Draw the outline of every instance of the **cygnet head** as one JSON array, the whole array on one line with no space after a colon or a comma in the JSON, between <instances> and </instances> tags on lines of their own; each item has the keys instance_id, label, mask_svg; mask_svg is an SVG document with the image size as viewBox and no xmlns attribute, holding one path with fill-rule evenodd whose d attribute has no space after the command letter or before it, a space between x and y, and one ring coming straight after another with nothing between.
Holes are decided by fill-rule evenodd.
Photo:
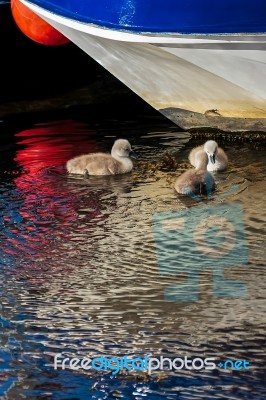
<instances>
[{"instance_id":1,"label":"cygnet head","mask_svg":"<svg viewBox=\"0 0 266 400\"><path fill-rule=\"evenodd\" d=\"M204 150L199 150L195 155L195 168L198 169L202 169L206 170L207 169L208 161L208 156Z\"/></svg>"},{"instance_id":2,"label":"cygnet head","mask_svg":"<svg viewBox=\"0 0 266 400\"><path fill-rule=\"evenodd\" d=\"M215 141L211 140L208 140L204 145L204 151L206 152L211 163L213 164L215 163L215 159L218 151L218 145Z\"/></svg>"},{"instance_id":3,"label":"cygnet head","mask_svg":"<svg viewBox=\"0 0 266 400\"><path fill-rule=\"evenodd\" d=\"M131 146L128 140L124 139L119 139L115 141L111 151L111 155L115 158L119 157L136 158L137 158L136 154L132 150Z\"/></svg>"}]
</instances>

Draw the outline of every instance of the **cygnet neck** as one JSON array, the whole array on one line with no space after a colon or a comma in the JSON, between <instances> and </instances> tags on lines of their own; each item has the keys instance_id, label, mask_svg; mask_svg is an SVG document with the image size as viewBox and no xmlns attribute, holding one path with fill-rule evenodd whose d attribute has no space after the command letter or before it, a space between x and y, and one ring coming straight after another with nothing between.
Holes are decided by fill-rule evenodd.
<instances>
[{"instance_id":1,"label":"cygnet neck","mask_svg":"<svg viewBox=\"0 0 266 400\"><path fill-rule=\"evenodd\" d=\"M205 151L198 151L195 157L195 168L198 170L207 170L208 160L208 156Z\"/></svg>"},{"instance_id":2,"label":"cygnet neck","mask_svg":"<svg viewBox=\"0 0 266 400\"><path fill-rule=\"evenodd\" d=\"M115 151L111 151L111 155L114 159L120 163L121 167L121 172L123 172L123 173L131 171L133 167L133 164L130 158L126 156L122 156L116 153L118 152Z\"/></svg>"},{"instance_id":3,"label":"cygnet neck","mask_svg":"<svg viewBox=\"0 0 266 400\"><path fill-rule=\"evenodd\" d=\"M117 151L114 149L112 149L111 152L111 156L117 160L118 161L124 161L122 160L128 158L129 157L119 155Z\"/></svg>"}]
</instances>

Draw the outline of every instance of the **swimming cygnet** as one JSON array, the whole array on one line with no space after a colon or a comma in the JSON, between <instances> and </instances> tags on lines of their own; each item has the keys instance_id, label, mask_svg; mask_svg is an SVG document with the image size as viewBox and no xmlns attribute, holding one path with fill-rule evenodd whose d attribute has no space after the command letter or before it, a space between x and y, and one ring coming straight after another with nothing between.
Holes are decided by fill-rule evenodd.
<instances>
[{"instance_id":1,"label":"swimming cygnet","mask_svg":"<svg viewBox=\"0 0 266 400\"><path fill-rule=\"evenodd\" d=\"M115 141L110 154L106 153L94 153L81 155L69 160L66 165L66 167L69 173L77 174L94 175L111 175L122 174L130 172L133 168L133 164L130 158L137 158L135 153L132 151L130 143L125 139L119 139Z\"/></svg>"},{"instance_id":2,"label":"swimming cygnet","mask_svg":"<svg viewBox=\"0 0 266 400\"><path fill-rule=\"evenodd\" d=\"M217 143L213 140L209 140L203 145L196 147L192 149L189 155L189 160L191 164L195 167L195 157L198 151L204 150L208 156L208 161L207 170L210 171L222 171L226 169L228 164L228 158L223 149L219 147Z\"/></svg>"},{"instance_id":3,"label":"swimming cygnet","mask_svg":"<svg viewBox=\"0 0 266 400\"><path fill-rule=\"evenodd\" d=\"M210 194L214 190L215 186L214 178L211 173L207 171L208 157L204 150L200 150L195 155L195 169L190 169L185 172L178 177L175 183L175 189L178 193L187 195L200 194Z\"/></svg>"}]
</instances>

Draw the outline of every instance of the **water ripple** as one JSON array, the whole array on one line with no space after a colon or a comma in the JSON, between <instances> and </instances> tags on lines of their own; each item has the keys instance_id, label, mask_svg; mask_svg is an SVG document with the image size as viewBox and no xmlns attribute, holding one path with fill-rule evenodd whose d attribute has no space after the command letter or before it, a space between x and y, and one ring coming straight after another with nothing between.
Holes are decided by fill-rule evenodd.
<instances>
[{"instance_id":1,"label":"water ripple","mask_svg":"<svg viewBox=\"0 0 266 400\"><path fill-rule=\"evenodd\" d=\"M18 379L15 384L10 371L11 359L5 356L8 363L6 374L12 383L10 391L12 398L44 398L55 399L78 398L173 399L265 399L261 369L265 347L265 237L266 214L264 204L265 182L265 149L262 144L258 149L249 143L233 144L222 142L230 161L228 170L221 174L215 174L218 189L210 198L200 202L174 194L173 184L177 175L190 167L187 158L190 149L198 144L186 133L171 129L160 131L140 127L128 130L126 124L120 127L116 133L118 137L128 137L141 156L132 173L121 177L73 177L66 174L65 165L67 159L77 154L101 150L109 151L114 139L114 129L97 132L85 123L68 120L41 124L15 134L16 152L2 176L0 191L1 287L2 341L15 359L13 368ZM62 352L73 357L120 356L209 357L248 360L252 366L251 371L197 370L162 371L153 375L124 373L118 378L110 374L92 372L54 371L52 367L54 354ZM241 207L243 221L235 221L235 231L228 234L226 243L221 250L228 253L235 234L245 234L238 244L235 262L214 260L213 264L196 268L194 237L189 230L179 233L166 227L156 240L154 216L163 213L173 213L173 219L182 214L187 219L196 209L202 219L209 216L209 210L216 206L220 211L219 217L229 217L232 207ZM214 247L220 232L213 231L206 244ZM242 252L246 249L248 254L246 263L241 263ZM233 294L232 289L247 291ZM203 252L202 263L209 257ZM169 297L169 289L175 296ZM168 253L162 258L166 248Z\"/></svg>"}]
</instances>

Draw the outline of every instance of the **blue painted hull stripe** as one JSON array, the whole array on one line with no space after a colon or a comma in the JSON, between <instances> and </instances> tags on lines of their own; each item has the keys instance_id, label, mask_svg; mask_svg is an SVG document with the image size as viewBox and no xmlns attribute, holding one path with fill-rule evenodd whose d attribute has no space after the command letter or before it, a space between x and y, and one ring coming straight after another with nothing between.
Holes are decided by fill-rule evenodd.
<instances>
[{"instance_id":1,"label":"blue painted hull stripe","mask_svg":"<svg viewBox=\"0 0 266 400\"><path fill-rule=\"evenodd\" d=\"M88 23L107 28L114 29L145 33L149 32L154 33L214 34L245 33L266 33L266 0L156 0L29 0L34 4L54 13L81 22Z\"/></svg>"}]
</instances>

